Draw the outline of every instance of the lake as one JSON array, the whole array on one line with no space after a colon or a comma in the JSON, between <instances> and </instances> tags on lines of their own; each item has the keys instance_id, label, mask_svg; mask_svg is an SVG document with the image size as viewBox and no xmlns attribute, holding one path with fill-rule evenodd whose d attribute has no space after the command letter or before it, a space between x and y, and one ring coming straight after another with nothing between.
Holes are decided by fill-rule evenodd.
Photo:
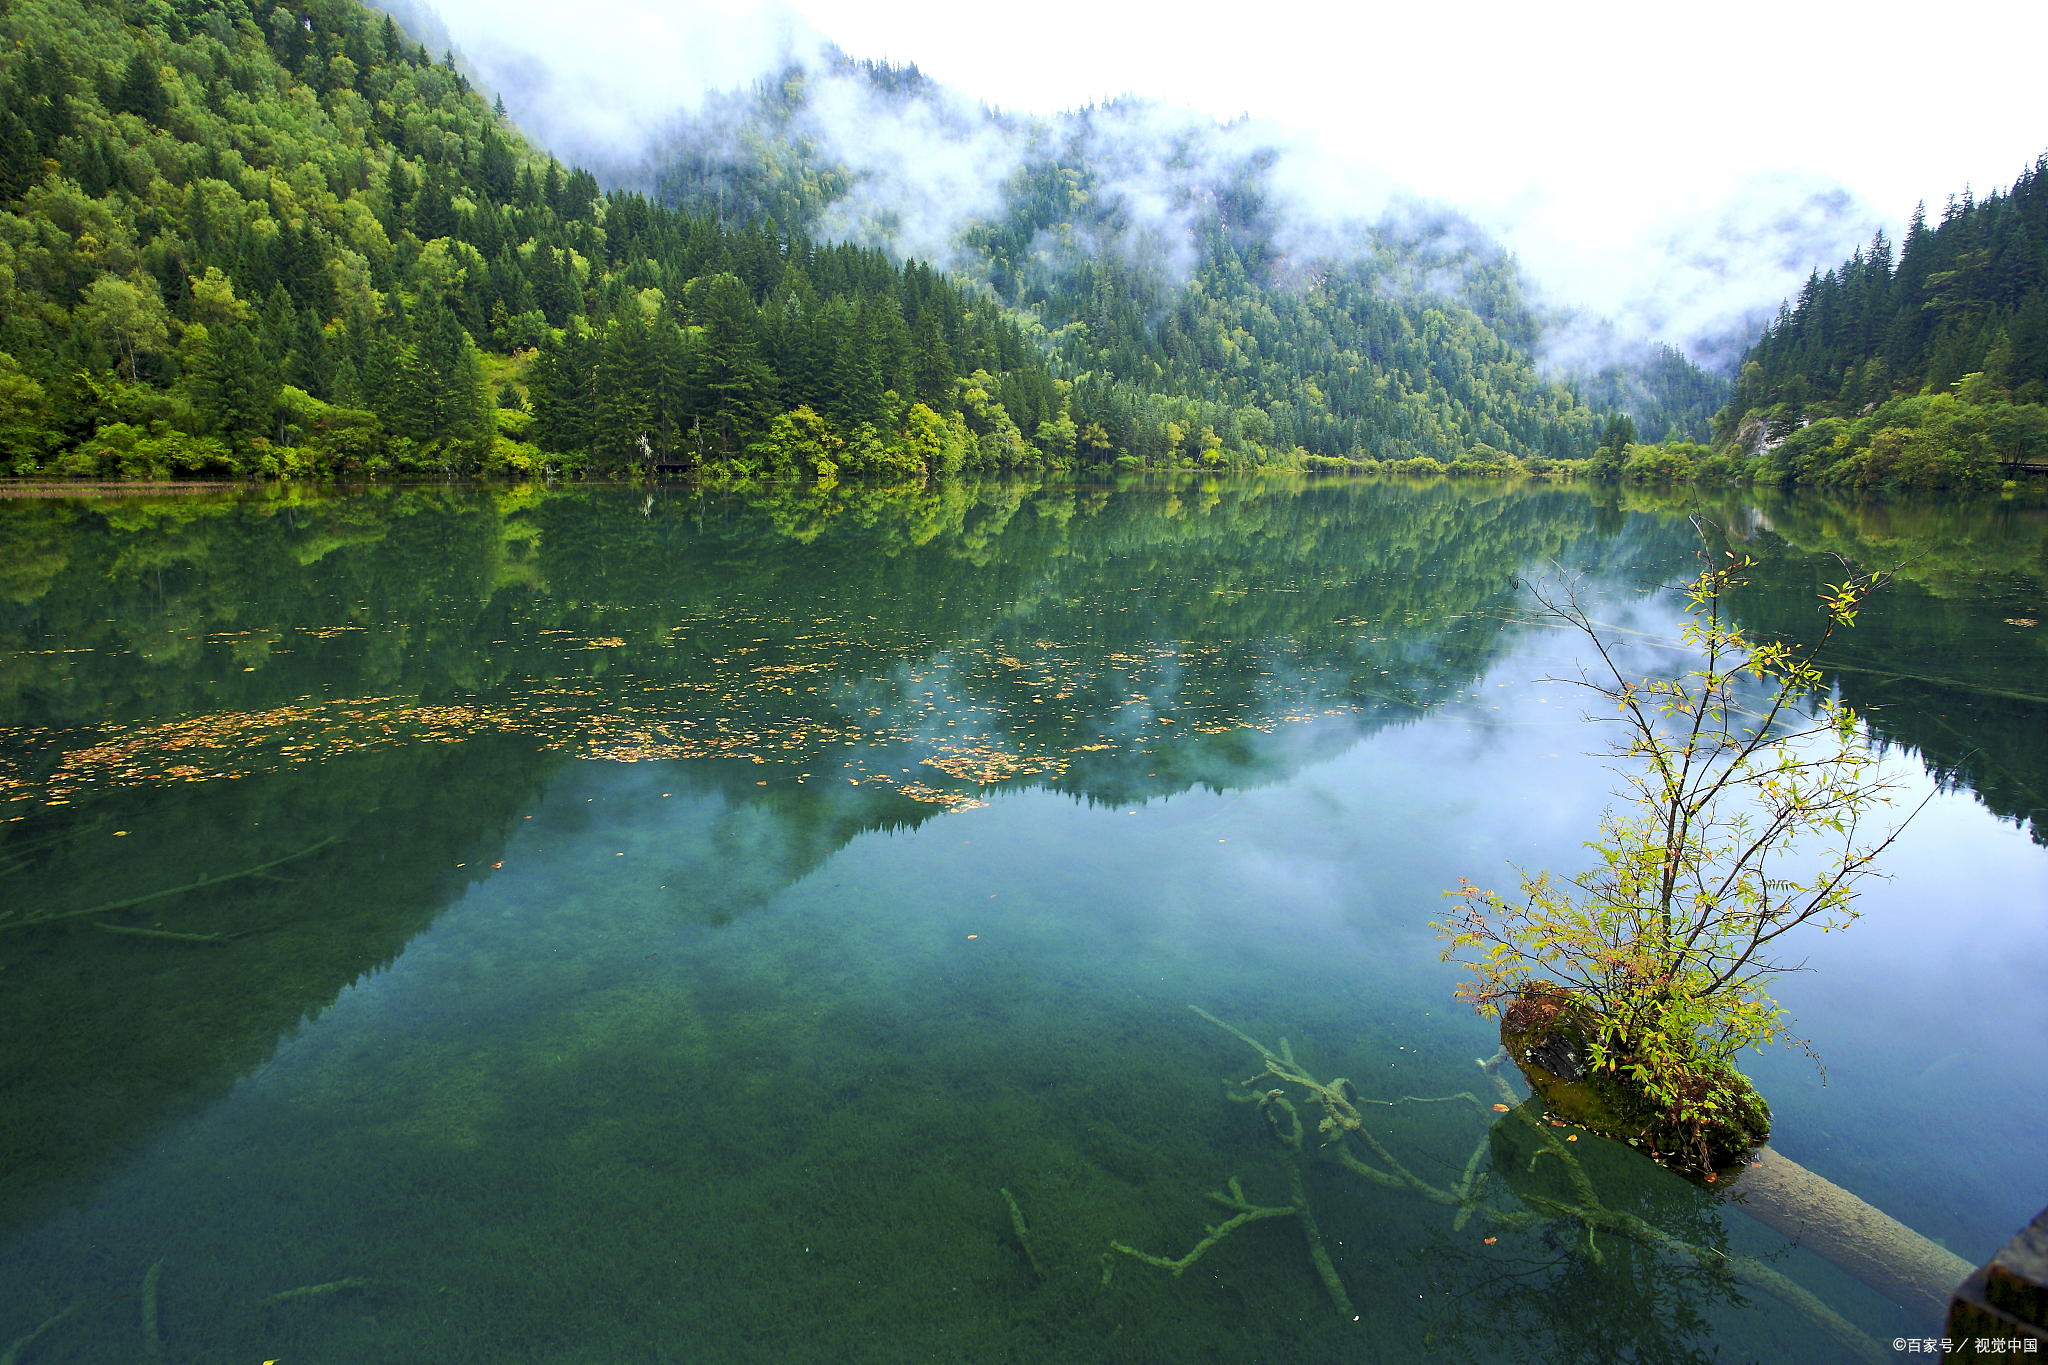
<instances>
[{"instance_id":1,"label":"lake","mask_svg":"<svg viewBox=\"0 0 2048 1365\"><path fill-rule=\"evenodd\" d=\"M1580 486L1229 479L1120 486L1004 483L913 489L383 488L0 500L0 1010L0 1344L22 1365L64 1361L386 1362L1856 1360L1940 1330L1697 1187L1590 1135L1574 1149L1600 1194L1698 1255L1528 1213L1545 1166L1476 1063L1499 1046L1495 1026L1458 1004L1431 925L1461 876L1503 885L1513 864L1576 871L1616 778L1574 673L1585 643L1539 618L1523 581L1581 576L1589 602L1645 669L1670 663L1702 513L1760 560L1735 615L1758 632L1811 632L1837 556L1902 572L1834 653L1829 673L1900 785L1894 819L1927 797L1844 934L1808 936L1778 994L1827 1069L1788 1049L1744 1061L1776 1113L1773 1146L1975 1264L2048 1203L2048 629L2048 516L2037 496L1856 502L1762 492L1675 496ZM1249 1038L1357 1091L1387 1183L1285 1148L1239 1086L1265 1065ZM1719 1266L1763 1265L1846 1321L1838 1331ZM1259 1208L1178 1275L1112 1245L1175 1261L1245 1208ZM1462 1187L1485 1196L1465 1211L1428 1196Z\"/></svg>"}]
</instances>

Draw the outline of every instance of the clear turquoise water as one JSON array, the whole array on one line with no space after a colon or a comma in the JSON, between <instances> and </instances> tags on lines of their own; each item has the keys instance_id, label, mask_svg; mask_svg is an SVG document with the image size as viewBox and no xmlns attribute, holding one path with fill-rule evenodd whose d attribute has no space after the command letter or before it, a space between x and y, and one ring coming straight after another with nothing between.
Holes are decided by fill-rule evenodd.
<instances>
[{"instance_id":1,"label":"clear turquoise water","mask_svg":"<svg viewBox=\"0 0 2048 1365\"><path fill-rule=\"evenodd\" d=\"M1287 1202L1287 1161L1256 1114L1224 1094L1260 1064L1196 1005L1376 1099L1475 1093L1492 1030L1456 1005L1428 923L1459 876L1572 865L1613 780L1562 674L1573 642L1529 620L1516 576L1583 570L1649 666L1678 617L1641 587L1685 572L1687 504L1570 489L1228 482L1207 485L694 496L621 490L0 503L6 617L0 901L13 918L181 892L40 927L1 929L0 1348L68 1309L18 1360L58 1361L822 1361L1855 1360L1774 1297L1604 1233L1490 1224L1307 1159L1303 1186L1354 1313L1336 1313L1293 1218L1242 1227L1179 1277L1109 1251L1111 1241L1179 1257L1222 1215L1201 1197L1236 1176L1255 1203ZM1916 566L1859 629L1836 681L1869 715L1909 803L1939 784L1849 933L1816 939L1780 994L1829 1068L1778 1052L1748 1066L1777 1111L1774 1146L1978 1262L2048 1200L2048 950L2041 633L2044 515L2014 501L1858 506L1746 496L1706 508L1750 538L1765 566L1741 608L1759 629L1798 627L1834 552ZM1939 1330L1648 1163L1589 1139L1578 1144L1604 1198L1695 1244L1765 1259L1877 1341ZM1424 1181L1449 1186L1482 1139L1498 1209L1518 1208L1510 1122L1468 1103L1389 1108L1382 1142Z\"/></svg>"}]
</instances>

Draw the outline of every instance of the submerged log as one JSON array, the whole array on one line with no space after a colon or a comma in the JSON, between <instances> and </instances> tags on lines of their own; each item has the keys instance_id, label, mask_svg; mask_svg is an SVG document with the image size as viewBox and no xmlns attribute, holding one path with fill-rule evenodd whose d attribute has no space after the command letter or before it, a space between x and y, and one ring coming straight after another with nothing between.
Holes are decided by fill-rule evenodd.
<instances>
[{"instance_id":1,"label":"submerged log","mask_svg":"<svg viewBox=\"0 0 2048 1365\"><path fill-rule=\"evenodd\" d=\"M1738 1073L1727 1073L1728 1090L1736 1099L1722 1122L1701 1135L1709 1160L1698 1161L1694 1145L1676 1138L1653 1105L1634 1092L1623 1074L1590 1072L1584 1062L1596 1024L1585 1001L1561 990L1539 987L1526 992L1502 1015L1502 1048L1552 1113L1569 1122L1630 1145L1681 1175L1711 1189L1769 1227L1827 1259L1930 1323L1942 1317L1957 1286L1972 1272L1971 1264L1847 1191L1768 1147L1770 1109Z\"/></svg>"},{"instance_id":2,"label":"submerged log","mask_svg":"<svg viewBox=\"0 0 2048 1365\"><path fill-rule=\"evenodd\" d=\"M1632 1147L1688 1180L1709 1187L1741 1171L1752 1152L1769 1140L1770 1109L1745 1076L1727 1066L1694 1079L1712 1117L1685 1123L1652 1097L1624 1066L1593 1067L1595 1044L1602 1031L1601 1017L1588 997L1542 982L1530 983L1501 1014L1500 1038L1508 1057L1551 1112L1570 1123Z\"/></svg>"},{"instance_id":3,"label":"submerged log","mask_svg":"<svg viewBox=\"0 0 2048 1365\"><path fill-rule=\"evenodd\" d=\"M1971 1274L1971 1264L1840 1187L1766 1146L1752 1153L1752 1163L1724 1192L1724 1197L1767 1226L1821 1256L1931 1323L1942 1317L1957 1286Z\"/></svg>"}]
</instances>

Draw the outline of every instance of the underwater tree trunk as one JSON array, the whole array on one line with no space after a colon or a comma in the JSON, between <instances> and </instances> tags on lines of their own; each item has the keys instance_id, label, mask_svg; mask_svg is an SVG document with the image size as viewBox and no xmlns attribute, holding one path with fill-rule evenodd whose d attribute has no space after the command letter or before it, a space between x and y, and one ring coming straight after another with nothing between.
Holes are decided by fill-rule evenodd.
<instances>
[{"instance_id":1,"label":"underwater tree trunk","mask_svg":"<svg viewBox=\"0 0 2048 1365\"><path fill-rule=\"evenodd\" d=\"M1815 1252L1932 1324L1945 1318L1953 1291L1974 1272L1974 1266L1842 1188L1766 1146L1753 1152L1750 1165L1724 1192L1724 1197L1769 1227Z\"/></svg>"}]
</instances>

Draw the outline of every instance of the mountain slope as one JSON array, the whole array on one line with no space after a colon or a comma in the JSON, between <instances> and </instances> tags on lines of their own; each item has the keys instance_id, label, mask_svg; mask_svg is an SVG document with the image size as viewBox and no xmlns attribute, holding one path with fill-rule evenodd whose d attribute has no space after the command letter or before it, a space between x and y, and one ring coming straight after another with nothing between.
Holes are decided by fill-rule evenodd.
<instances>
[{"instance_id":1,"label":"mountain slope","mask_svg":"<svg viewBox=\"0 0 2048 1365\"><path fill-rule=\"evenodd\" d=\"M1647 434L1701 435L1727 387L1668 349L1642 350L1574 385L1548 382L1534 368L1545 322L1525 301L1515 263L1458 216L1369 181L1301 183L1306 156L1280 131L1242 122L1225 126L1136 100L1040 119L1020 119L973 105L915 69L836 58L820 68L791 67L777 80L714 98L670 128L643 166L614 170L668 202L729 214L753 214L901 248L911 241L985 283L1005 303L1034 313L1076 385L1075 420L1100 422L1116 447L1172 458L1164 424L1210 426L1226 450L1300 446L1306 455L1452 459L1483 446L1535 457L1587 454L1602 426L1584 395L1633 413ZM1203 405L1174 415L1148 396ZM1150 439L1134 411L1154 414Z\"/></svg>"},{"instance_id":2,"label":"mountain slope","mask_svg":"<svg viewBox=\"0 0 2048 1365\"><path fill-rule=\"evenodd\" d=\"M913 470L1036 461L999 398L1056 410L1061 395L1012 320L917 265L653 209L633 197L601 197L595 177L540 158L464 80L355 0L322 0L259 25L242 0L112 3L94 0L17 0L0 18L0 240L0 460L12 474L109 476L482 473L553 468L600 473L707 458Z\"/></svg>"},{"instance_id":3,"label":"mountain slope","mask_svg":"<svg viewBox=\"0 0 2048 1365\"><path fill-rule=\"evenodd\" d=\"M2004 192L1950 202L1935 227L1917 210L1898 253L1882 233L1840 266L1814 276L1745 354L1734 395L1715 420L1717 438L1757 460L1759 475L1787 482L1961 486L1990 484L2023 468L2048 469L2048 179L2048 153Z\"/></svg>"},{"instance_id":4,"label":"mountain slope","mask_svg":"<svg viewBox=\"0 0 2048 1365\"><path fill-rule=\"evenodd\" d=\"M1309 465L1426 458L1492 472L1589 451L1603 420L1570 384L1543 378L1532 361L1543 330L1508 257L1451 214L1388 198L1309 218L1257 128L1186 124L1152 106L1119 103L1048 125L969 108L912 69L868 64L715 103L672 142L652 201L542 158L462 76L356 0L322 0L260 21L241 0L18 0L0 16L0 261L0 462L13 474L91 476L588 473L713 465L731 472L931 474L959 468ZM857 127L878 108L955 155L904 159L904 173L973 201L957 276L903 258L945 235L871 170L849 170L816 134L826 119ZM961 154L1015 157L1018 171L989 198Z\"/></svg>"}]
</instances>

